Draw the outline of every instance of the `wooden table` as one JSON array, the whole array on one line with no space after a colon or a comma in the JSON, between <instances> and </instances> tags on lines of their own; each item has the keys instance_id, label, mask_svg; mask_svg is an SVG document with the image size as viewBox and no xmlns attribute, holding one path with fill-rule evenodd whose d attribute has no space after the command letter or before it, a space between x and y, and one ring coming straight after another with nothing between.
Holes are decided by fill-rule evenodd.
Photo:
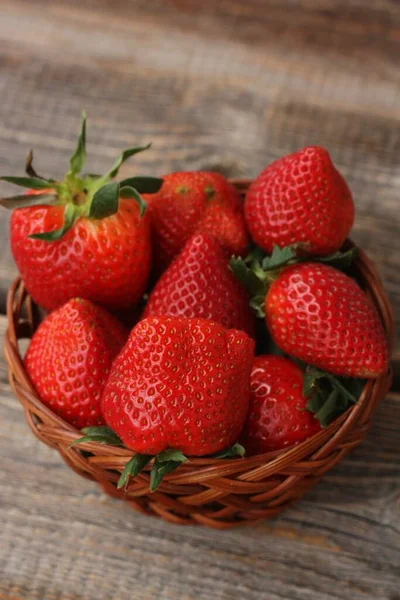
<instances>
[{"instance_id":1,"label":"wooden table","mask_svg":"<svg viewBox=\"0 0 400 600\"><path fill-rule=\"evenodd\" d=\"M61 176L74 145L80 110L85 107L89 115L89 166L94 173L105 169L122 147L153 140L153 148L124 167L121 175L137 172L159 174L177 169L214 168L230 176L253 176L275 157L309 144L325 145L352 188L358 212L353 238L376 260L396 313L400 317L400 201L400 6L396 1L382 0L366 3L361 0L219 0L110 1L104 0L0 0L0 173L21 173L28 148L36 148L36 164L45 175ZM8 600L147 600L315 599L396 600L400 598L400 394L400 335L396 335L394 391L379 408L372 431L363 445L323 479L322 483L297 506L278 519L249 529L219 532L198 528L180 528L134 514L125 506L102 495L96 487L67 469L57 454L35 440L28 429L20 406L10 393L4 362L0 363L0 522L0 599ZM4 311L5 292L15 272L8 246L8 215L0 210L0 308ZM0 316L0 332L4 334L5 318ZM1 195L13 189L2 184Z\"/></svg>"}]
</instances>

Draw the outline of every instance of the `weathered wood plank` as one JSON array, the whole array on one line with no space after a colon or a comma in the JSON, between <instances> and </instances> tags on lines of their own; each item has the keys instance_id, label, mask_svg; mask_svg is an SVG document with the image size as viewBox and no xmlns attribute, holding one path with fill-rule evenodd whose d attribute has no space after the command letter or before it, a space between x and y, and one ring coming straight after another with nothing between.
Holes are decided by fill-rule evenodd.
<instances>
[{"instance_id":1,"label":"weathered wood plank","mask_svg":"<svg viewBox=\"0 0 400 600\"><path fill-rule=\"evenodd\" d=\"M329 474L301 503L274 521L248 528L223 532L191 527L183 528L137 515L122 503L105 497L94 484L80 478L65 466L58 454L37 441L28 429L21 407L9 389L4 361L0 361L0 460L0 517L2 524L0 535L0 597L5 600L149 600L161 598L165 600L234 600L238 598L278 600L394 600L399 598L400 574L400 396L392 395L379 407L372 430L362 446ZM4 332L6 320L0 316L0 337Z\"/></svg>"}]
</instances>

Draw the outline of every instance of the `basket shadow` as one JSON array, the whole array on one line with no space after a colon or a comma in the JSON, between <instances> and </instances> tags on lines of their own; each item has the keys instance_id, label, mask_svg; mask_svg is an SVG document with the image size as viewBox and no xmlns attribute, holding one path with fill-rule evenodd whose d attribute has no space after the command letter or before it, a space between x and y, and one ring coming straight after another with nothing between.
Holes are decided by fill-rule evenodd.
<instances>
[{"instance_id":1,"label":"basket shadow","mask_svg":"<svg viewBox=\"0 0 400 600\"><path fill-rule=\"evenodd\" d=\"M323 477L317 486L307 493L303 501L307 503L358 504L364 504L370 500L377 500L388 501L400 491L400 397L392 394L387 397L376 410L371 428L365 440L355 450Z\"/></svg>"}]
</instances>

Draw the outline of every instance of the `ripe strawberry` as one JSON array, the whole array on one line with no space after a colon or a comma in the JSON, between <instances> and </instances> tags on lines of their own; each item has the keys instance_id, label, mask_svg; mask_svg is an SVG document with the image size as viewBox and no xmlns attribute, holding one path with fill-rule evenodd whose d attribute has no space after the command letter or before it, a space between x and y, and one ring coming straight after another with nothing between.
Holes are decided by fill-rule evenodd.
<instances>
[{"instance_id":1,"label":"ripe strawberry","mask_svg":"<svg viewBox=\"0 0 400 600\"><path fill-rule=\"evenodd\" d=\"M180 251L191 236L196 232L214 235L231 254L242 255L249 243L249 240L244 221L241 201L238 192L221 174L210 172L177 172L165 176L163 184L159 192L146 198L153 230L154 253L160 263L159 267L165 268Z\"/></svg>"},{"instance_id":2,"label":"ripe strawberry","mask_svg":"<svg viewBox=\"0 0 400 600\"><path fill-rule=\"evenodd\" d=\"M374 305L353 279L328 265L307 262L302 264L286 267L271 285L265 299L265 307L266 321L274 341L283 351L308 363L338 375L366 378L376 377L386 372L388 367L388 345L382 325Z\"/></svg>"},{"instance_id":3,"label":"ripe strawberry","mask_svg":"<svg viewBox=\"0 0 400 600\"><path fill-rule=\"evenodd\" d=\"M246 418L249 396L250 375L253 356L254 343L244 332L226 329L211 321L173 317L154 317L140 321L132 331L126 345L115 361L102 398L103 414L108 425L122 440L126 446L139 453L154 455L171 448L189 455L201 456L211 454L227 447L237 440Z\"/></svg>"},{"instance_id":4,"label":"ripe strawberry","mask_svg":"<svg viewBox=\"0 0 400 600\"><path fill-rule=\"evenodd\" d=\"M241 440L248 454L254 455L289 447L299 443L312 436L320 430L321 426L313 414L306 409L308 398L303 395L303 374L300 368L292 361L279 356L267 355L259 355L254 360L251 376L251 386L249 410L247 420L241 436Z\"/></svg>"},{"instance_id":5,"label":"ripe strawberry","mask_svg":"<svg viewBox=\"0 0 400 600\"><path fill-rule=\"evenodd\" d=\"M182 316L190 318L196 317L211 320L222 325L228 329L241 329L250 335L254 335L254 317L249 307L249 296L229 270L227 253L221 247L216 239L206 234L195 234L187 243L182 251L161 277L151 293L144 312L144 317L164 315L169 316Z\"/></svg>"},{"instance_id":6,"label":"ripe strawberry","mask_svg":"<svg viewBox=\"0 0 400 600\"><path fill-rule=\"evenodd\" d=\"M113 361L125 342L127 335L125 328L112 316L103 309L86 300L72 299L63 306L55 310L42 322L32 338L24 362L26 370L43 403L69 423L80 429L88 426L104 424L100 406L101 396Z\"/></svg>"},{"instance_id":7,"label":"ripe strawberry","mask_svg":"<svg viewBox=\"0 0 400 600\"><path fill-rule=\"evenodd\" d=\"M374 305L353 279L328 264L347 266L355 254L355 249L323 258L320 262L303 262L289 246L281 250L276 245L272 255L261 260L249 257L246 261L232 257L230 263L232 271L252 296L250 303L259 317L264 317L275 343L285 352L305 362L338 375L366 378L373 378L385 373L388 367L388 345L383 327Z\"/></svg>"},{"instance_id":8,"label":"ripe strawberry","mask_svg":"<svg viewBox=\"0 0 400 600\"><path fill-rule=\"evenodd\" d=\"M85 161L86 120L84 116L77 149L70 161L70 168L64 180L58 182L39 177L33 169L30 155L27 168L29 177L4 177L0 179L33 189L26 195L3 200L2 204L9 208L17 208L11 217L10 236L13 255L28 290L36 302L48 310L52 310L73 297L84 297L111 309L123 309L131 307L142 295L147 284L151 258L151 245L148 215L143 215L144 205L138 192L158 190L162 182L160 179L136 177L117 182L109 182L117 173L122 163L129 157L146 148L133 148L125 151L105 176L79 175Z\"/></svg>"},{"instance_id":9,"label":"ripe strawberry","mask_svg":"<svg viewBox=\"0 0 400 600\"><path fill-rule=\"evenodd\" d=\"M280 247L294 244L298 244L311 254L324 256L334 252L340 248L348 235L354 220L354 206L351 193L345 181L333 165L327 150L319 147L308 147L277 160L264 169L251 185L245 200L245 215L247 226L251 236L258 246L271 254L274 244Z\"/></svg>"}]
</instances>

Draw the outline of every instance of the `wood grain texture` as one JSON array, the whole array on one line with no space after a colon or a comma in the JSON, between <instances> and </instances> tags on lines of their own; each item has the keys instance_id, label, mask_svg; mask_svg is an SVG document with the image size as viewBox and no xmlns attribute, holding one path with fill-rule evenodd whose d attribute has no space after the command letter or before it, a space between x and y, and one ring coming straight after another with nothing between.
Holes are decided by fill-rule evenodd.
<instances>
[{"instance_id":1,"label":"wood grain texture","mask_svg":"<svg viewBox=\"0 0 400 600\"><path fill-rule=\"evenodd\" d=\"M326 146L351 186L358 210L353 237L377 263L396 313L400 318L400 213L399 209L400 159L400 106L398 101L400 80L400 4L391 0L369 2L337 0L296 1L290 0L224 0L220 2L189 0L80 0L64 1L0 0L0 173L21 172L27 149L36 148L37 162L44 174L62 175L74 142L81 108L85 107L90 116L89 145L91 171L104 170L122 146L153 140L153 148L125 166L122 174L137 172L161 174L175 169L212 168L231 176L255 176L264 165L283 154L313 143ZM8 214L0 208L0 308L4 309L5 291L15 273L8 242ZM400 386L400 334L396 337L396 384ZM0 185L0 194L11 192L11 186Z\"/></svg>"},{"instance_id":2,"label":"wood grain texture","mask_svg":"<svg viewBox=\"0 0 400 600\"><path fill-rule=\"evenodd\" d=\"M38 442L28 429L21 406L12 395L8 384L5 363L0 361L0 521L0 599L5 600L229 600L269 598L275 600L398 600L400 584L400 396L392 395L379 407L373 428L360 448L326 476L322 481L302 502L278 519L254 527L221 532L201 528L173 526L155 519L140 516L122 503L104 496L94 484L78 477L66 467L57 453ZM2 341L7 319L0 317L0 336Z\"/></svg>"}]
</instances>

